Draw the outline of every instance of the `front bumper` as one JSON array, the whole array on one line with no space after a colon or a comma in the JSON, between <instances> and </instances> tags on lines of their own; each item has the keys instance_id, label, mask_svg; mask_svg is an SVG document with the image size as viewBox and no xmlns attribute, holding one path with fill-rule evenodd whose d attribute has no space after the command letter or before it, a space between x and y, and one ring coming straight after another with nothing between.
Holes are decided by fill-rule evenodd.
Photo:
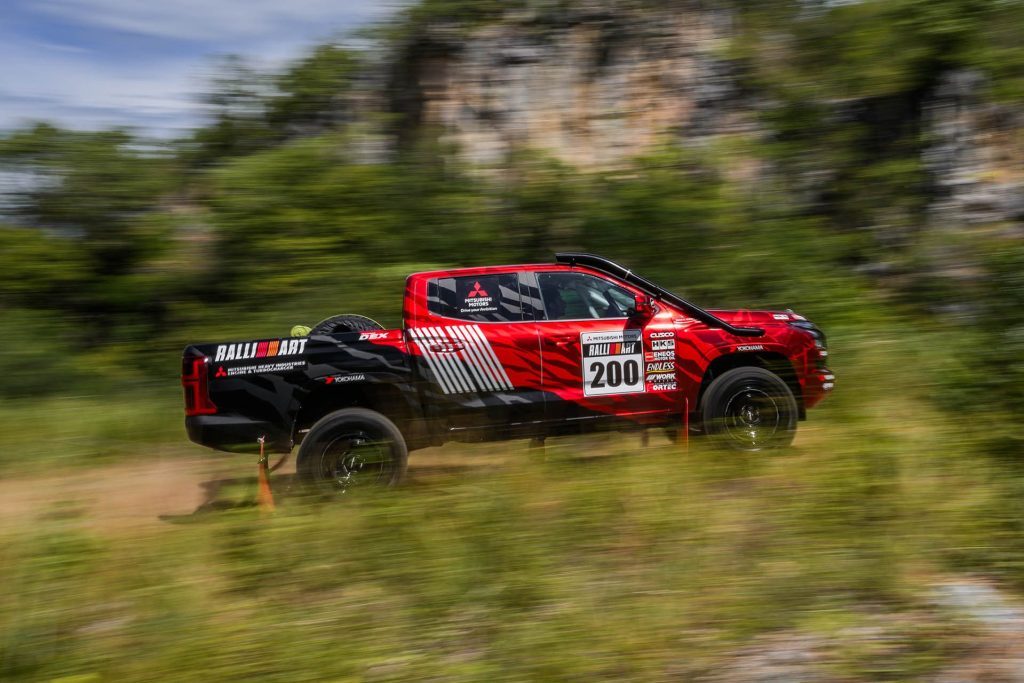
<instances>
[{"instance_id":1,"label":"front bumper","mask_svg":"<svg viewBox=\"0 0 1024 683\"><path fill-rule=\"evenodd\" d=\"M240 415L227 415L208 415L190 416L185 418L185 426L189 439L198 444L219 450L231 452L259 452L259 437L265 437L267 451L289 452L291 448L291 439L290 435L269 422L254 420Z\"/></svg>"},{"instance_id":2,"label":"front bumper","mask_svg":"<svg viewBox=\"0 0 1024 683\"><path fill-rule=\"evenodd\" d=\"M803 396L805 408L810 408L814 406L826 397L833 389L835 385L835 375L830 369L823 367L817 367L806 377L803 387Z\"/></svg>"}]
</instances>

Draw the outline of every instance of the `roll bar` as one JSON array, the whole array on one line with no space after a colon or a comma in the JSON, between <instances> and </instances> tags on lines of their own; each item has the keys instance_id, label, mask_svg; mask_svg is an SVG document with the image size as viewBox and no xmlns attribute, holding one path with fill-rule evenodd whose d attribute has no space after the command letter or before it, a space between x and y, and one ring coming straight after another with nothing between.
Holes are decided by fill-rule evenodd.
<instances>
[{"instance_id":1,"label":"roll bar","mask_svg":"<svg viewBox=\"0 0 1024 683\"><path fill-rule=\"evenodd\" d=\"M752 327L737 327L721 319L702 308L670 292L619 264L598 255L579 252L557 252L556 262L571 265L579 264L621 279L639 288L658 300L664 301L679 307L709 327L722 329L736 336L750 337L763 336L765 332L762 328Z\"/></svg>"}]
</instances>

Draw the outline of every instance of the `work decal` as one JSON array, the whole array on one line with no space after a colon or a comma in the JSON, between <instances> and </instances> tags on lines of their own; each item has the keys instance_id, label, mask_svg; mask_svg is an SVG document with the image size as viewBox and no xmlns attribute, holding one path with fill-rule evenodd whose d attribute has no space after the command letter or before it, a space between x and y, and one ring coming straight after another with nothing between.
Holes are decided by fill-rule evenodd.
<instances>
[{"instance_id":1,"label":"work decal","mask_svg":"<svg viewBox=\"0 0 1024 683\"><path fill-rule=\"evenodd\" d=\"M425 360L428 367L445 394L508 391L514 390L512 382L486 337L478 325L409 328L409 335Z\"/></svg>"},{"instance_id":2,"label":"work decal","mask_svg":"<svg viewBox=\"0 0 1024 683\"><path fill-rule=\"evenodd\" d=\"M677 391L677 381L675 355L675 333L671 331L649 333L648 339L651 350L645 354L645 380L648 392Z\"/></svg>"},{"instance_id":3,"label":"work decal","mask_svg":"<svg viewBox=\"0 0 1024 683\"><path fill-rule=\"evenodd\" d=\"M644 375L644 354L640 330L621 330L605 332L581 332L581 344L583 365L584 396L597 396L639 393L645 392Z\"/></svg>"}]
</instances>

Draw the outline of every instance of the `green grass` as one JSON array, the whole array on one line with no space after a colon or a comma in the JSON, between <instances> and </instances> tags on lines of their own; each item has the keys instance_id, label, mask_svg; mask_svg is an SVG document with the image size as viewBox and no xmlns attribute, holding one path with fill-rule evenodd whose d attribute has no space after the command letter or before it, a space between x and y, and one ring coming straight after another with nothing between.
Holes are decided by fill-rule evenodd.
<instances>
[{"instance_id":1,"label":"green grass","mask_svg":"<svg viewBox=\"0 0 1024 683\"><path fill-rule=\"evenodd\" d=\"M89 467L128 458L143 459L162 453L191 451L184 429L184 414L180 387L174 382L164 392L140 391L134 394L48 397L0 400L0 479L8 476L50 472L59 474L67 468Z\"/></svg>"},{"instance_id":2,"label":"green grass","mask_svg":"<svg viewBox=\"0 0 1024 683\"><path fill-rule=\"evenodd\" d=\"M526 455L502 467L418 484L381 495L326 504L287 498L276 515L265 519L250 508L208 515L198 522L139 535L115 536L85 531L73 513L53 514L34 526L7 531L2 543L0 642L4 675L32 679L96 673L104 680L188 679L333 680L659 680L675 674L693 676L711 671L741 644L762 633L777 631L835 633L889 617L899 647L888 665L902 672L928 671L950 656L957 632L930 615L912 580L919 560L908 546L927 545L891 486L889 474L852 451L825 456L801 452L767 460L722 458L717 453L662 447L624 457L577 460L573 441L556 448L543 463ZM832 666L869 670L873 657L852 642Z\"/></svg>"},{"instance_id":3,"label":"green grass","mask_svg":"<svg viewBox=\"0 0 1024 683\"><path fill-rule=\"evenodd\" d=\"M315 680L370 681L693 680L757 665L756 652L815 642L819 656L806 665L828 680L908 680L931 675L967 653L973 632L961 619L934 606L930 584L949 573L983 572L1024 587L1024 542L1020 538L1022 476L1014 464L979 454L969 432L929 403L930 383L915 355L930 333L899 340L839 328L832 335L839 392L811 415L793 450L770 456L725 454L695 441L688 453L667 444L639 450L636 437L557 439L541 459L518 443L480 448L476 452L509 454L503 464L472 467L471 449L454 449L466 469L456 473L416 472L407 486L373 495L325 502L284 496L272 517L244 507L197 515L191 523L102 528L74 501L54 500L45 514L28 515L0 531L0 678L27 680ZM55 463L93 455L127 458L137 432L175 442L179 409L121 405L101 420L102 401L62 399L44 405L65 412L43 440L63 444L67 453L35 452ZM221 494L234 499L252 495L245 484ZM251 476L251 461L238 459L239 474ZM22 419L43 421L26 407Z\"/></svg>"}]
</instances>

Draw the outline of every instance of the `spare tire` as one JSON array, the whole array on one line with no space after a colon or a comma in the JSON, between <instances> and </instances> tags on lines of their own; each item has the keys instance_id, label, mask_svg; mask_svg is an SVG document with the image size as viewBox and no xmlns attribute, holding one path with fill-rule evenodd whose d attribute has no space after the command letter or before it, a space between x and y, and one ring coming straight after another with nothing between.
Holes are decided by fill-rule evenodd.
<instances>
[{"instance_id":1,"label":"spare tire","mask_svg":"<svg viewBox=\"0 0 1024 683\"><path fill-rule=\"evenodd\" d=\"M320 322L311 329L309 335L332 334L337 334L349 332L384 330L384 327L375 321L367 317L355 314L344 314L330 317Z\"/></svg>"}]
</instances>

